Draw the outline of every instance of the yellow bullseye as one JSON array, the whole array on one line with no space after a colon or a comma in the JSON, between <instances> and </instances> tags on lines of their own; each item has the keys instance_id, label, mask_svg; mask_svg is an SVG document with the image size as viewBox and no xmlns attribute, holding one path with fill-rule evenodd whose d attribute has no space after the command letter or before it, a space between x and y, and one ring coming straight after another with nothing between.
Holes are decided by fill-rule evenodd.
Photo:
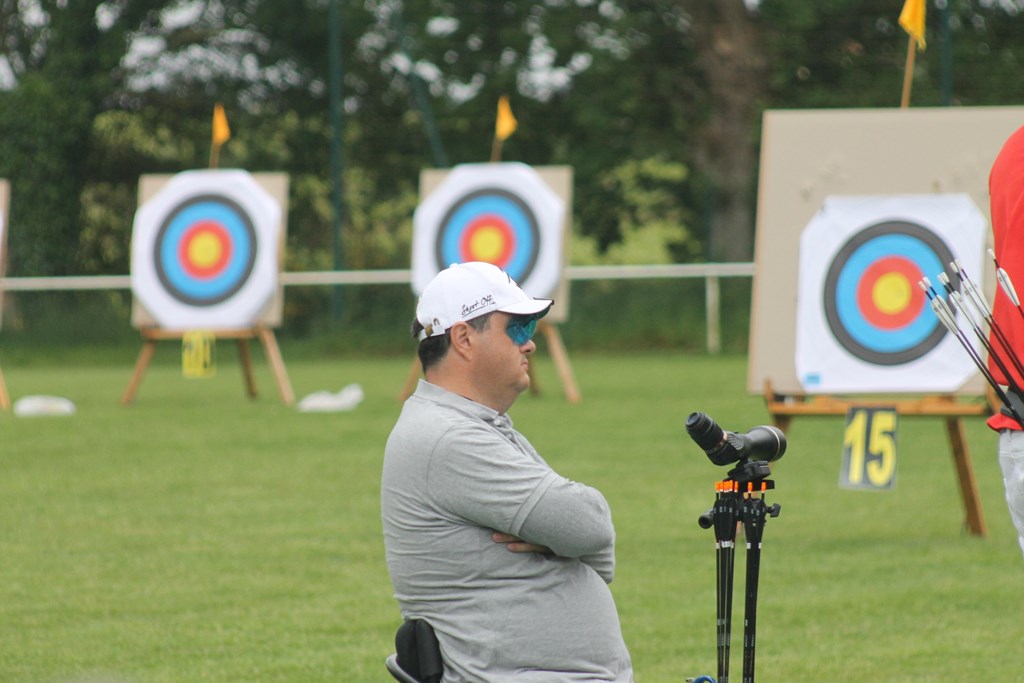
<instances>
[{"instance_id":1,"label":"yellow bullseye","mask_svg":"<svg viewBox=\"0 0 1024 683\"><path fill-rule=\"evenodd\" d=\"M469 240L469 253L477 260L494 263L505 250L505 236L501 229L495 226L485 225L474 231Z\"/></svg>"},{"instance_id":2,"label":"yellow bullseye","mask_svg":"<svg viewBox=\"0 0 1024 683\"><path fill-rule=\"evenodd\" d=\"M221 259L223 252L223 245L216 235L210 232L199 232L187 245L187 257L190 263L199 268L209 268L215 265Z\"/></svg>"},{"instance_id":3,"label":"yellow bullseye","mask_svg":"<svg viewBox=\"0 0 1024 683\"><path fill-rule=\"evenodd\" d=\"M913 291L911 285L901 273L887 273L876 280L872 290L872 299L878 310L886 314L894 314L904 310L910 303Z\"/></svg>"}]
</instances>

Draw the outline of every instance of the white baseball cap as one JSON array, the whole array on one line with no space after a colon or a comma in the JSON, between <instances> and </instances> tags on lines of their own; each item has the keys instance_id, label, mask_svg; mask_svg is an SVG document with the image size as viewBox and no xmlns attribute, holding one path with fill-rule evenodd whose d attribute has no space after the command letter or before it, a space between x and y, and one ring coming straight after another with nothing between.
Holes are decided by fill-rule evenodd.
<instances>
[{"instance_id":1,"label":"white baseball cap","mask_svg":"<svg viewBox=\"0 0 1024 683\"><path fill-rule=\"evenodd\" d=\"M495 265L483 262L469 262L450 266L436 275L427 285L420 296L416 310L416 319L424 327L419 336L420 340L443 334L457 322L470 320L488 313L497 311L515 315L544 315L553 304L553 300L532 298L507 274Z\"/></svg>"}]
</instances>

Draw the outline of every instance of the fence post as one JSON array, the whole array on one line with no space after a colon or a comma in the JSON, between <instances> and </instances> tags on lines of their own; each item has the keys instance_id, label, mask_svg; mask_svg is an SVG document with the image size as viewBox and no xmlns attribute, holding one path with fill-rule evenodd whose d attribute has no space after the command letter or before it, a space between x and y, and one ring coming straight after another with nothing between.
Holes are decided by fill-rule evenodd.
<instances>
[{"instance_id":1,"label":"fence post","mask_svg":"<svg viewBox=\"0 0 1024 683\"><path fill-rule=\"evenodd\" d=\"M718 275L708 275L705 279L706 334L706 345L708 353L717 355L721 351L720 334L720 283Z\"/></svg>"}]
</instances>

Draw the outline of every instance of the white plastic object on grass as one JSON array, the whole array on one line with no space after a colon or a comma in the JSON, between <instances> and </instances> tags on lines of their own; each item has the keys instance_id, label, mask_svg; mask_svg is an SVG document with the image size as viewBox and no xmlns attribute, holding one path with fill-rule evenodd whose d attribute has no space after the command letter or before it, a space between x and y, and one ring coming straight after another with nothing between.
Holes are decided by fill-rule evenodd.
<instances>
[{"instance_id":1,"label":"white plastic object on grass","mask_svg":"<svg viewBox=\"0 0 1024 683\"><path fill-rule=\"evenodd\" d=\"M364 392L359 384L350 384L338 392L320 391L309 395L300 400L297 407L300 412L340 412L353 410L364 400Z\"/></svg>"},{"instance_id":2,"label":"white plastic object on grass","mask_svg":"<svg viewBox=\"0 0 1024 683\"><path fill-rule=\"evenodd\" d=\"M62 416L75 414L76 408L72 401L63 397L39 395L24 396L17 400L13 407L14 414L21 417L46 416Z\"/></svg>"}]
</instances>

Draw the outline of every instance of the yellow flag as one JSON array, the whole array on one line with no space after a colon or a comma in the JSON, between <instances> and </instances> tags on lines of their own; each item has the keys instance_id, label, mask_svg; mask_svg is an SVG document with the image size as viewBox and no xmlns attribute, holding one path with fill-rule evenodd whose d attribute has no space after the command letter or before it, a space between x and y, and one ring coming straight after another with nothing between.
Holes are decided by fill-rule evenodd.
<instances>
[{"instance_id":1,"label":"yellow flag","mask_svg":"<svg viewBox=\"0 0 1024 683\"><path fill-rule=\"evenodd\" d=\"M509 101L507 96L501 96L498 103L496 123L495 126L495 137L503 141L513 134L517 127L517 121L512 112Z\"/></svg>"},{"instance_id":2,"label":"yellow flag","mask_svg":"<svg viewBox=\"0 0 1024 683\"><path fill-rule=\"evenodd\" d=\"M912 37L916 40L918 51L924 50L926 46L925 35L925 21L926 7L925 0L906 0L898 20L900 26Z\"/></svg>"},{"instance_id":3,"label":"yellow flag","mask_svg":"<svg viewBox=\"0 0 1024 683\"><path fill-rule=\"evenodd\" d=\"M223 106L218 102L214 109L212 127L212 137L214 146L218 147L230 139L230 130L225 112Z\"/></svg>"}]
</instances>

